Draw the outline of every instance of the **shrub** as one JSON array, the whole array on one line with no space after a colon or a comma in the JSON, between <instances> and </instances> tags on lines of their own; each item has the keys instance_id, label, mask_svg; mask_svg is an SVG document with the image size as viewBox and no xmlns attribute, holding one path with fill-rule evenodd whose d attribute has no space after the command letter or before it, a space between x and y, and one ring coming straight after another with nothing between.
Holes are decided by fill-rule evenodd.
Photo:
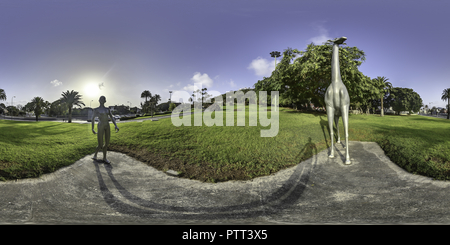
<instances>
[{"instance_id":1,"label":"shrub","mask_svg":"<svg viewBox=\"0 0 450 245\"><path fill-rule=\"evenodd\" d=\"M137 117L121 117L120 119L121 121L126 120L134 119Z\"/></svg>"},{"instance_id":2,"label":"shrub","mask_svg":"<svg viewBox=\"0 0 450 245\"><path fill-rule=\"evenodd\" d=\"M169 107L169 111L174 111L172 110L176 108L176 104L172 103L170 103Z\"/></svg>"},{"instance_id":3,"label":"shrub","mask_svg":"<svg viewBox=\"0 0 450 245\"><path fill-rule=\"evenodd\" d=\"M220 110L221 109L219 105L217 104L213 104L207 108L209 109L207 110L212 110L210 111L215 110Z\"/></svg>"}]
</instances>

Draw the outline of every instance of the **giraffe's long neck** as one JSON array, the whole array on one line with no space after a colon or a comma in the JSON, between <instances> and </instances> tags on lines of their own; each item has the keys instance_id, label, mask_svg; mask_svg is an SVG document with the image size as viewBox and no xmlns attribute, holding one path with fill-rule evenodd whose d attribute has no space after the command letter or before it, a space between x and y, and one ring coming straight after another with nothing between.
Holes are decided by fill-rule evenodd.
<instances>
[{"instance_id":1,"label":"giraffe's long neck","mask_svg":"<svg viewBox=\"0 0 450 245\"><path fill-rule=\"evenodd\" d=\"M332 84L336 84L340 82L341 82L340 68L339 61L339 48L338 44L333 44L332 57L332 63L331 67L332 71Z\"/></svg>"}]
</instances>

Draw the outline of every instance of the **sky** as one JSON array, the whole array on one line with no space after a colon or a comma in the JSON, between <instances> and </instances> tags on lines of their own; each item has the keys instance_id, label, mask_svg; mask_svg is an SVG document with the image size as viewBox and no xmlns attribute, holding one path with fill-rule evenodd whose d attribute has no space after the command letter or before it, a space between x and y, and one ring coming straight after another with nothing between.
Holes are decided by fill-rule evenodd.
<instances>
[{"instance_id":1,"label":"sky","mask_svg":"<svg viewBox=\"0 0 450 245\"><path fill-rule=\"evenodd\" d=\"M441 100L443 90L450 87L450 12L450 1L430 0L298 0L145 0L0 0L0 88L5 90L7 101L0 101L6 105L24 105L38 96L50 102L60 99L63 92L74 90L79 92L86 107L98 107L101 94L106 97L106 106L119 105L139 106L145 100L139 96L145 89L162 97L159 103L168 102L172 90L172 101L178 102L199 87L193 85L199 85L213 95L219 95L228 91L253 86L257 81L270 76L276 61L269 54L273 51L283 52L287 47L304 51L311 42L320 45L327 40L343 36L347 37L347 45L365 51L366 59L358 69L372 79L383 75L395 87L411 88L421 96L424 104L443 108L448 102Z\"/></svg>"}]
</instances>

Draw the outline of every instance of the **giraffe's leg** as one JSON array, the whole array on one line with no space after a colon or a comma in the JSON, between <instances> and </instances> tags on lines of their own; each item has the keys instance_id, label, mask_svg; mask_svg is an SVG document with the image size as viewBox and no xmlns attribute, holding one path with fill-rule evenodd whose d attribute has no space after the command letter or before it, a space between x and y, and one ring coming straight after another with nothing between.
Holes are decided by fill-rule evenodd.
<instances>
[{"instance_id":1,"label":"giraffe's leg","mask_svg":"<svg viewBox=\"0 0 450 245\"><path fill-rule=\"evenodd\" d=\"M337 133L337 138L338 136L337 143L339 144L341 143L340 140L339 126L338 125L339 120L339 116L335 116L335 119L334 117Z\"/></svg>"},{"instance_id":2,"label":"giraffe's leg","mask_svg":"<svg viewBox=\"0 0 450 245\"><path fill-rule=\"evenodd\" d=\"M349 155L348 134L348 114L349 110L348 105L342 107L342 115L344 127L345 135L345 141L346 155L346 159L345 164L349 164L351 163Z\"/></svg>"},{"instance_id":3,"label":"giraffe's leg","mask_svg":"<svg viewBox=\"0 0 450 245\"><path fill-rule=\"evenodd\" d=\"M329 126L330 133L331 147L331 151L329 157L330 158L334 158L334 141L333 126L334 112L334 108L330 107L327 107L327 115Z\"/></svg>"}]
</instances>

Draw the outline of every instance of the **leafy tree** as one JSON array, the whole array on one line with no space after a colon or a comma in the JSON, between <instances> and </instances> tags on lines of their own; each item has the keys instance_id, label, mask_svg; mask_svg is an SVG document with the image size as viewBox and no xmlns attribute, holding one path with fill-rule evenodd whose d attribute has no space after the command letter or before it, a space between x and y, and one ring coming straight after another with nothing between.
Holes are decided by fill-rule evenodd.
<instances>
[{"instance_id":1,"label":"leafy tree","mask_svg":"<svg viewBox=\"0 0 450 245\"><path fill-rule=\"evenodd\" d=\"M292 86L298 82L298 74L294 74L296 73L295 67L291 64L295 57L301 52L296 49L288 48L283 52L283 56L281 60L277 65L275 69L270 77L265 77L261 80L254 84L255 89L254 90L257 96L257 103L259 103L259 91L267 91L267 104L271 104L271 91L279 91L280 99L280 104L294 104L295 108L299 103L299 100L301 100L302 94L299 86Z\"/></svg>"},{"instance_id":2,"label":"leafy tree","mask_svg":"<svg viewBox=\"0 0 450 245\"><path fill-rule=\"evenodd\" d=\"M444 89L442 95L441 99L445 101L446 99L448 102L447 108L450 108L448 107L450 107L450 88L446 88L448 89ZM447 110L447 119L449 119L450 111L449 113L448 109Z\"/></svg>"},{"instance_id":3,"label":"leafy tree","mask_svg":"<svg viewBox=\"0 0 450 245\"><path fill-rule=\"evenodd\" d=\"M22 110L24 110L26 112L33 112L32 105L32 104L33 103L29 102L24 106L23 106Z\"/></svg>"},{"instance_id":4,"label":"leafy tree","mask_svg":"<svg viewBox=\"0 0 450 245\"><path fill-rule=\"evenodd\" d=\"M433 111L431 112L435 112L437 116L437 109L434 105L431 110Z\"/></svg>"},{"instance_id":5,"label":"leafy tree","mask_svg":"<svg viewBox=\"0 0 450 245\"><path fill-rule=\"evenodd\" d=\"M204 105L204 101L211 96L207 92L207 88L203 88L201 89L202 90L198 89L195 91L192 92L194 93L190 96L194 99L191 100L195 102L195 101L200 102L200 106L199 104L200 108L203 103ZM197 95L200 94L202 95ZM207 104L209 104L208 102Z\"/></svg>"},{"instance_id":6,"label":"leafy tree","mask_svg":"<svg viewBox=\"0 0 450 245\"><path fill-rule=\"evenodd\" d=\"M160 95L156 94L155 95L151 97L150 102L150 106L152 117L153 117L155 109L156 109L156 106L161 99Z\"/></svg>"},{"instance_id":7,"label":"leafy tree","mask_svg":"<svg viewBox=\"0 0 450 245\"><path fill-rule=\"evenodd\" d=\"M366 83L362 84L360 89L364 95L362 98L358 98L357 103L353 103L358 107L360 106L362 107L366 110L366 114L370 114L370 109L375 108L379 105L378 99L382 91L378 86L377 88L377 81L369 78L370 77L365 76Z\"/></svg>"},{"instance_id":8,"label":"leafy tree","mask_svg":"<svg viewBox=\"0 0 450 245\"><path fill-rule=\"evenodd\" d=\"M66 104L61 102L60 100L56 100L51 103L50 106L48 114L50 116L66 115L65 114L68 110L68 108Z\"/></svg>"},{"instance_id":9,"label":"leafy tree","mask_svg":"<svg viewBox=\"0 0 450 245\"><path fill-rule=\"evenodd\" d=\"M170 103L169 110L170 111L174 111L172 110L176 108L176 104L174 103Z\"/></svg>"},{"instance_id":10,"label":"leafy tree","mask_svg":"<svg viewBox=\"0 0 450 245\"><path fill-rule=\"evenodd\" d=\"M409 113L419 111L421 106L423 103L422 98L421 100L420 95L413 91L413 89L407 88L393 87L395 88L392 88L389 94L386 99L387 104L393 108L393 110L397 112L398 115L402 111L409 111Z\"/></svg>"},{"instance_id":11,"label":"leafy tree","mask_svg":"<svg viewBox=\"0 0 450 245\"><path fill-rule=\"evenodd\" d=\"M145 101L144 103L140 102L140 105L143 113L145 114L147 110L147 109L146 106L147 108L147 104Z\"/></svg>"},{"instance_id":12,"label":"leafy tree","mask_svg":"<svg viewBox=\"0 0 450 245\"><path fill-rule=\"evenodd\" d=\"M25 114L24 109L23 111L23 106L20 104L19 103L16 107L18 111L18 115L20 116L24 116Z\"/></svg>"},{"instance_id":13,"label":"leafy tree","mask_svg":"<svg viewBox=\"0 0 450 245\"><path fill-rule=\"evenodd\" d=\"M207 92L207 88L204 88L200 89L202 90L198 89L192 93L194 94L190 95L194 98L196 98L197 102L205 103L206 99L211 97L213 95L208 94ZM197 95L195 94L201 94L201 96ZM191 100L194 101L195 101L195 99Z\"/></svg>"},{"instance_id":14,"label":"leafy tree","mask_svg":"<svg viewBox=\"0 0 450 245\"><path fill-rule=\"evenodd\" d=\"M0 89L0 100L6 100L7 99L5 91L2 89Z\"/></svg>"},{"instance_id":15,"label":"leafy tree","mask_svg":"<svg viewBox=\"0 0 450 245\"><path fill-rule=\"evenodd\" d=\"M67 92L63 92L62 94L62 98L60 98L61 103L65 103L67 106L69 110L69 118L68 123L71 123L72 115L72 110L74 105L82 107L81 106L81 105L85 106L85 105L81 100L81 95L78 94L79 92L73 90L69 92L67 89Z\"/></svg>"},{"instance_id":16,"label":"leafy tree","mask_svg":"<svg viewBox=\"0 0 450 245\"><path fill-rule=\"evenodd\" d=\"M332 48L332 44L316 45L312 43L307 46L305 51L289 48L284 51L283 57L270 77L259 81L255 85L255 92L263 91L280 91L280 103L295 104L313 103L317 105L325 106L324 97L326 90L331 83L331 68ZM365 55L363 51L355 47L339 47L339 59L341 77L350 95L350 100L352 105L364 104L368 106L369 100L379 93L378 89L374 87L371 79L360 72L358 68L365 59ZM268 101L270 101L270 97L268 92Z\"/></svg>"},{"instance_id":17,"label":"leafy tree","mask_svg":"<svg viewBox=\"0 0 450 245\"><path fill-rule=\"evenodd\" d=\"M145 98L145 102L143 103L141 103L141 107L144 112L147 113L150 109L153 117L153 113L156 108L156 106L161 99L160 95L156 94L153 97L150 91L146 90L141 93L141 98Z\"/></svg>"},{"instance_id":18,"label":"leafy tree","mask_svg":"<svg viewBox=\"0 0 450 245\"><path fill-rule=\"evenodd\" d=\"M153 114L156 109L156 106L161 99L160 95L156 94L155 95L150 97L150 99L143 103L141 103L141 106L143 110L148 112L149 108L150 109L152 117L153 117Z\"/></svg>"},{"instance_id":19,"label":"leafy tree","mask_svg":"<svg viewBox=\"0 0 450 245\"><path fill-rule=\"evenodd\" d=\"M44 106L44 102L43 98L39 97L34 97L30 103L29 103L25 106L29 111L33 111L36 117L36 121L38 121L38 117L42 114L43 110L42 110Z\"/></svg>"},{"instance_id":20,"label":"leafy tree","mask_svg":"<svg viewBox=\"0 0 450 245\"><path fill-rule=\"evenodd\" d=\"M6 108L9 113L9 115L13 116L17 116L18 114L18 109L14 106L9 106Z\"/></svg>"}]
</instances>

